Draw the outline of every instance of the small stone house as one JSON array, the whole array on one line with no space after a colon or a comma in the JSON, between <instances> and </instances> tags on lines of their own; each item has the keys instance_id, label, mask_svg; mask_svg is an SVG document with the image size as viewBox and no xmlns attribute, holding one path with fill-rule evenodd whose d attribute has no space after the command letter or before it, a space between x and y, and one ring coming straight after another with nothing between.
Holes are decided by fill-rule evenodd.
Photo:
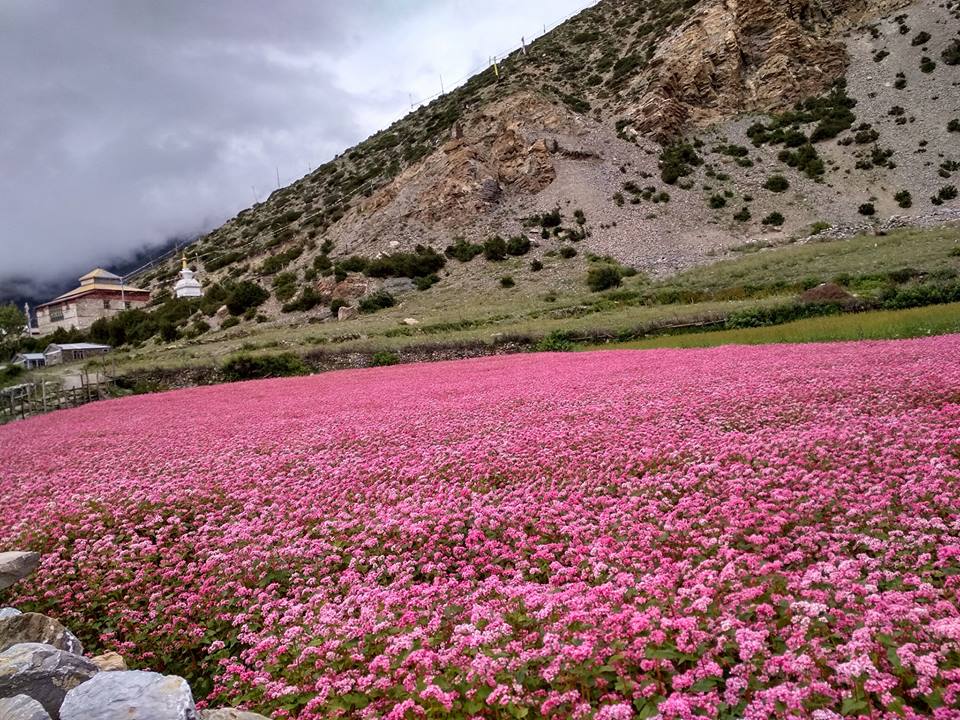
<instances>
[{"instance_id":1,"label":"small stone house","mask_svg":"<svg viewBox=\"0 0 960 720\"><path fill-rule=\"evenodd\" d=\"M72 361L83 360L95 356L105 354L111 350L111 346L91 343L65 343L61 344L50 344L43 353L46 365L50 366Z\"/></svg>"}]
</instances>

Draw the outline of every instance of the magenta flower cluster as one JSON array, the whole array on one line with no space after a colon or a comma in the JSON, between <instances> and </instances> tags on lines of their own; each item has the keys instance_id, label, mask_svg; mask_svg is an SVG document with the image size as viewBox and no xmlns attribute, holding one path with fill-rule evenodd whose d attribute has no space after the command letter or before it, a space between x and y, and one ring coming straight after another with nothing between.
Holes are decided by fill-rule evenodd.
<instances>
[{"instance_id":1,"label":"magenta flower cluster","mask_svg":"<svg viewBox=\"0 0 960 720\"><path fill-rule=\"evenodd\" d=\"M135 665L185 674L200 697L255 708L276 718L664 718L960 718L960 335L909 341L700 350L527 355L339 373L202 388L98 403L0 427L0 549L31 548L45 553L37 579L4 599L56 615L92 645L121 651Z\"/></svg>"}]
</instances>

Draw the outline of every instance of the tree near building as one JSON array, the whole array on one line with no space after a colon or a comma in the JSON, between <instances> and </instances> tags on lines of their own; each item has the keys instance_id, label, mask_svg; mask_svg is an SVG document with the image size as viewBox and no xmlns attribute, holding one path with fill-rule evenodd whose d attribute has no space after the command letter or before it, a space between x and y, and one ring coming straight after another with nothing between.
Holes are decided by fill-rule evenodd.
<instances>
[{"instance_id":1,"label":"tree near building","mask_svg":"<svg viewBox=\"0 0 960 720\"><path fill-rule=\"evenodd\" d=\"M17 350L26 325L26 317L22 310L11 303L0 305L0 360L5 360L7 356L11 354Z\"/></svg>"}]
</instances>

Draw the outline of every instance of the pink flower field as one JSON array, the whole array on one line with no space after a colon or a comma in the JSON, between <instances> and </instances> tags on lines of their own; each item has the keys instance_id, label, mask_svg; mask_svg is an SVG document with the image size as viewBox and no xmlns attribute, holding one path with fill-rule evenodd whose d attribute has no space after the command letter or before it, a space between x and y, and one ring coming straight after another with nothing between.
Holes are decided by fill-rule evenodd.
<instances>
[{"instance_id":1,"label":"pink flower field","mask_svg":"<svg viewBox=\"0 0 960 720\"><path fill-rule=\"evenodd\" d=\"M57 616L91 647L121 651L132 665L185 675L200 699L246 706L277 718L726 718L960 718L960 335L923 340L700 350L527 355L355 371L209 387L98 403L0 427L0 548L43 551L40 573L4 601Z\"/></svg>"}]
</instances>

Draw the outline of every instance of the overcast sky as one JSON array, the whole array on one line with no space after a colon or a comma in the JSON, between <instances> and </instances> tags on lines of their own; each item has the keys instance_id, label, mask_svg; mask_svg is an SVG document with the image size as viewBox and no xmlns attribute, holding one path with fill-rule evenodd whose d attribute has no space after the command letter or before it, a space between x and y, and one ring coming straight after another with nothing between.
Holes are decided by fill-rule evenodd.
<instances>
[{"instance_id":1,"label":"overcast sky","mask_svg":"<svg viewBox=\"0 0 960 720\"><path fill-rule=\"evenodd\" d=\"M409 95L419 99L439 92L441 73L447 86L484 65L489 58L541 33L543 27L592 4L591 0L279 0L0 0L0 279L23 276L42 281L170 237L210 229L275 189L277 166L284 185L403 115L409 108Z\"/></svg>"}]
</instances>

